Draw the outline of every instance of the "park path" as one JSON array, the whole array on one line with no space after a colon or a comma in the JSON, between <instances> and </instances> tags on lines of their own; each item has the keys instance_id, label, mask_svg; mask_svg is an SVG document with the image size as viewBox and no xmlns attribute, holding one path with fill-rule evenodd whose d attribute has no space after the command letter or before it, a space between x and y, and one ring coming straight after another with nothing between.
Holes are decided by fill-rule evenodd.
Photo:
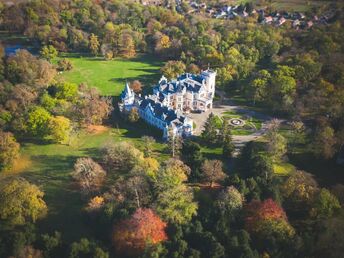
<instances>
[{"instance_id":1,"label":"park path","mask_svg":"<svg viewBox=\"0 0 344 258\"><path fill-rule=\"evenodd\" d=\"M267 132L269 123L273 118L267 115L235 105L227 98L226 98L222 92L217 92L218 95L220 95L221 99L220 101L214 101L212 109L207 111L203 113L191 113L187 116L193 120L196 125L196 127L193 132L194 135L200 135L203 129L204 123L211 112L215 115L220 116L224 113L222 112L230 111L234 111L238 113L258 118L258 119L262 120L262 125L260 129L249 135L233 135L233 142L235 146L235 155L239 153L242 147L247 143L255 140L263 136ZM279 120L282 122L282 120L278 119Z\"/></svg>"}]
</instances>

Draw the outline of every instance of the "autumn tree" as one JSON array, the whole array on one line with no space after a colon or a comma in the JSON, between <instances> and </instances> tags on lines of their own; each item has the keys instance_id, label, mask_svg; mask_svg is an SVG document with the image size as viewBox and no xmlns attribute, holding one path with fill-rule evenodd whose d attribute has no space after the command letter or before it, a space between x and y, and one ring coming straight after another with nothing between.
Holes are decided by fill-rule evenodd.
<instances>
[{"instance_id":1,"label":"autumn tree","mask_svg":"<svg viewBox=\"0 0 344 258\"><path fill-rule=\"evenodd\" d=\"M35 185L30 183L22 178L14 178L8 181L3 181L0 190L0 219L14 225L20 224L24 224L30 222L34 222L39 219L45 216L47 212L47 206L43 199L44 193Z\"/></svg>"},{"instance_id":2,"label":"autumn tree","mask_svg":"<svg viewBox=\"0 0 344 258\"><path fill-rule=\"evenodd\" d=\"M138 80L134 80L134 81L130 83L130 88L136 93L140 93L142 90L142 83Z\"/></svg>"},{"instance_id":3,"label":"autumn tree","mask_svg":"<svg viewBox=\"0 0 344 258\"><path fill-rule=\"evenodd\" d=\"M89 48L91 51L93 55L97 55L99 51L100 44L98 38L99 37L92 33L91 34L89 40Z\"/></svg>"},{"instance_id":4,"label":"autumn tree","mask_svg":"<svg viewBox=\"0 0 344 258\"><path fill-rule=\"evenodd\" d=\"M134 146L127 142L118 142L120 143L106 145L102 150L103 161L109 170L116 170L116 169L129 171L135 167L138 164L142 163L144 159L143 153L134 147Z\"/></svg>"},{"instance_id":5,"label":"autumn tree","mask_svg":"<svg viewBox=\"0 0 344 258\"><path fill-rule=\"evenodd\" d=\"M212 186L213 188L213 184L222 181L224 178L225 180L226 175L223 171L223 165L221 161L219 160L205 160L201 168L202 173L203 181L208 182L209 182L211 188Z\"/></svg>"},{"instance_id":6,"label":"autumn tree","mask_svg":"<svg viewBox=\"0 0 344 258\"><path fill-rule=\"evenodd\" d=\"M166 78L170 80L170 79L177 78L177 77L185 72L186 68L185 64L181 61L168 61L161 69L161 71Z\"/></svg>"},{"instance_id":7,"label":"autumn tree","mask_svg":"<svg viewBox=\"0 0 344 258\"><path fill-rule=\"evenodd\" d=\"M132 108L131 108L128 114L128 120L132 123L133 123L137 122L140 118L138 111L138 109L134 107Z\"/></svg>"},{"instance_id":8,"label":"autumn tree","mask_svg":"<svg viewBox=\"0 0 344 258\"><path fill-rule=\"evenodd\" d=\"M333 128L329 126L319 126L316 130L314 137L314 141L312 145L314 151L317 155L326 159L328 159L332 158L335 153L335 148L336 140L335 133Z\"/></svg>"},{"instance_id":9,"label":"autumn tree","mask_svg":"<svg viewBox=\"0 0 344 258\"><path fill-rule=\"evenodd\" d=\"M20 147L12 133L8 132L4 132L0 130L0 172L1 170L10 169L12 166L14 161L18 158L19 154Z\"/></svg>"},{"instance_id":10,"label":"autumn tree","mask_svg":"<svg viewBox=\"0 0 344 258\"><path fill-rule=\"evenodd\" d=\"M13 83L26 83L30 85L35 85L39 87L46 87L52 80L56 76L56 71L50 63L45 60L41 60L31 54L26 50L18 50L15 55L9 57L7 61L7 71L6 75L7 79Z\"/></svg>"},{"instance_id":11,"label":"autumn tree","mask_svg":"<svg viewBox=\"0 0 344 258\"><path fill-rule=\"evenodd\" d=\"M112 113L113 107L111 98L107 97L101 97L99 91L94 88L89 88L85 85L79 85L79 101L74 105L73 112L71 115L76 121L80 121L81 123L90 124L100 124Z\"/></svg>"},{"instance_id":12,"label":"autumn tree","mask_svg":"<svg viewBox=\"0 0 344 258\"><path fill-rule=\"evenodd\" d=\"M71 129L71 123L69 119L65 117L61 116L55 116L57 117L52 117L49 121L49 134L53 140L54 142L61 143L66 143L69 137L69 136Z\"/></svg>"},{"instance_id":13,"label":"autumn tree","mask_svg":"<svg viewBox=\"0 0 344 258\"><path fill-rule=\"evenodd\" d=\"M79 186L82 192L87 193L93 192L98 190L101 186L105 178L106 174L106 173L101 166L90 158L78 158L75 164L74 165L74 171L72 172L72 176Z\"/></svg>"},{"instance_id":14,"label":"autumn tree","mask_svg":"<svg viewBox=\"0 0 344 258\"><path fill-rule=\"evenodd\" d=\"M41 57L43 57L43 58L48 60L49 61L57 57L58 56L58 52L55 48L54 46L50 45L46 46L43 46L40 52Z\"/></svg>"},{"instance_id":15,"label":"autumn tree","mask_svg":"<svg viewBox=\"0 0 344 258\"><path fill-rule=\"evenodd\" d=\"M277 236L281 239L288 238L292 237L295 233L295 232L291 225L287 222L287 217L283 209L275 202L271 199L268 199L262 202L254 200L245 207L245 214L246 212L245 221L245 228L254 235L263 239L268 236L272 234Z\"/></svg>"},{"instance_id":16,"label":"autumn tree","mask_svg":"<svg viewBox=\"0 0 344 258\"><path fill-rule=\"evenodd\" d=\"M273 160L276 161L280 160L286 153L287 151L287 141L285 137L284 137L276 131L271 131L266 135L267 141L267 149Z\"/></svg>"},{"instance_id":17,"label":"autumn tree","mask_svg":"<svg viewBox=\"0 0 344 258\"><path fill-rule=\"evenodd\" d=\"M73 65L71 61L65 58L62 59L60 59L57 63L57 67L58 65L57 69L60 71L69 71L73 69Z\"/></svg>"},{"instance_id":18,"label":"autumn tree","mask_svg":"<svg viewBox=\"0 0 344 258\"><path fill-rule=\"evenodd\" d=\"M311 207L316 195L319 190L318 185L316 181L312 175L306 172L302 171L296 171L290 175L281 187L281 193L285 199L285 203L286 207L290 209L295 211L299 210L307 212Z\"/></svg>"},{"instance_id":19,"label":"autumn tree","mask_svg":"<svg viewBox=\"0 0 344 258\"><path fill-rule=\"evenodd\" d=\"M141 208L136 210L134 214L128 219L120 221L114 226L113 237L113 242L115 247L118 254L123 254L135 256L140 255L144 251L148 244L155 245L168 239L165 231L166 227L166 223L161 220L151 209L145 209Z\"/></svg>"}]
</instances>

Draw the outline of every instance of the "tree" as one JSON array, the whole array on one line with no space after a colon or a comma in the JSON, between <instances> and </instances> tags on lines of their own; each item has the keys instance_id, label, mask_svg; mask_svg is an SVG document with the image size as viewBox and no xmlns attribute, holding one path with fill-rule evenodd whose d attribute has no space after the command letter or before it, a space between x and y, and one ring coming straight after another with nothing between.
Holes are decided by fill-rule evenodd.
<instances>
[{"instance_id":1,"label":"tree","mask_svg":"<svg viewBox=\"0 0 344 258\"><path fill-rule=\"evenodd\" d=\"M109 256L108 252L106 252L101 248L93 241L89 241L87 238L83 238L78 242L73 242L70 247L70 251L69 256L71 258L87 257L104 258L109 258Z\"/></svg>"},{"instance_id":2,"label":"tree","mask_svg":"<svg viewBox=\"0 0 344 258\"><path fill-rule=\"evenodd\" d=\"M57 57L58 56L58 52L55 48L54 46L50 45L48 46L43 46L40 52L40 54L41 56L49 61Z\"/></svg>"},{"instance_id":3,"label":"tree","mask_svg":"<svg viewBox=\"0 0 344 258\"><path fill-rule=\"evenodd\" d=\"M74 171L72 172L72 176L79 186L82 192L87 193L87 194L91 192L97 191L101 186L105 178L106 174L106 173L101 166L90 158L78 158L75 164L74 165Z\"/></svg>"},{"instance_id":4,"label":"tree","mask_svg":"<svg viewBox=\"0 0 344 258\"><path fill-rule=\"evenodd\" d=\"M209 182L211 188L212 186L213 188L213 184L216 182L222 181L226 176L222 169L223 165L221 161L219 160L205 160L201 168L202 172L203 181L208 182Z\"/></svg>"},{"instance_id":5,"label":"tree","mask_svg":"<svg viewBox=\"0 0 344 258\"><path fill-rule=\"evenodd\" d=\"M311 216L316 218L319 219L329 218L333 216L336 212L340 210L341 206L338 200L331 192L324 188L322 188L317 195L311 209Z\"/></svg>"},{"instance_id":6,"label":"tree","mask_svg":"<svg viewBox=\"0 0 344 258\"><path fill-rule=\"evenodd\" d=\"M295 233L294 229L291 227L287 221L287 217L283 209L276 203L272 199L268 199L262 202L254 200L245 207L246 216L245 217L245 228L250 232L264 239L264 237L267 237L272 234L277 236L282 239L292 237Z\"/></svg>"},{"instance_id":7,"label":"tree","mask_svg":"<svg viewBox=\"0 0 344 258\"><path fill-rule=\"evenodd\" d=\"M58 68L56 68L60 71L69 71L73 69L73 65L71 61L65 58L61 59L57 62Z\"/></svg>"},{"instance_id":8,"label":"tree","mask_svg":"<svg viewBox=\"0 0 344 258\"><path fill-rule=\"evenodd\" d=\"M231 186L220 192L216 202L216 206L219 208L221 213L224 214L234 217L236 215L237 211L241 210L243 206L244 198L241 194L235 187Z\"/></svg>"},{"instance_id":9,"label":"tree","mask_svg":"<svg viewBox=\"0 0 344 258\"><path fill-rule=\"evenodd\" d=\"M266 135L267 139L267 145L268 151L274 161L278 161L279 160L286 154L287 150L287 141L285 137L275 131L271 131Z\"/></svg>"},{"instance_id":10,"label":"tree","mask_svg":"<svg viewBox=\"0 0 344 258\"><path fill-rule=\"evenodd\" d=\"M335 153L335 149L336 139L333 128L329 126L321 126L317 128L317 129L314 136L313 149L315 153L316 154L326 159L328 159L332 158Z\"/></svg>"},{"instance_id":11,"label":"tree","mask_svg":"<svg viewBox=\"0 0 344 258\"><path fill-rule=\"evenodd\" d=\"M0 130L0 172L1 170L10 169L12 166L14 161L18 158L19 154L20 147L12 133L8 132L4 132Z\"/></svg>"},{"instance_id":12,"label":"tree","mask_svg":"<svg viewBox=\"0 0 344 258\"><path fill-rule=\"evenodd\" d=\"M166 223L161 220L151 209L146 209L138 208L135 212L129 219L123 220L119 222L114 226L113 237L113 242L115 246L116 250L118 254L123 254L135 256L142 254L148 244L155 245L168 239L165 231L166 227Z\"/></svg>"},{"instance_id":13,"label":"tree","mask_svg":"<svg viewBox=\"0 0 344 258\"><path fill-rule=\"evenodd\" d=\"M186 68L185 64L181 61L168 61L161 69L161 71L166 78L170 80L170 79L177 78L177 77L185 72Z\"/></svg>"},{"instance_id":14,"label":"tree","mask_svg":"<svg viewBox=\"0 0 344 258\"><path fill-rule=\"evenodd\" d=\"M210 113L204 125L204 127L201 135L204 140L208 143L211 144L215 144L217 141L217 123L216 118L213 113Z\"/></svg>"},{"instance_id":15,"label":"tree","mask_svg":"<svg viewBox=\"0 0 344 258\"><path fill-rule=\"evenodd\" d=\"M285 200L286 207L292 210L308 210L312 205L314 199L318 190L318 185L316 181L312 175L303 171L297 171L292 173L284 183L281 187L281 192Z\"/></svg>"},{"instance_id":16,"label":"tree","mask_svg":"<svg viewBox=\"0 0 344 258\"><path fill-rule=\"evenodd\" d=\"M43 199L44 193L35 185L30 183L22 178L14 178L8 181L3 181L0 190L0 219L5 221L13 225L24 224L30 222L34 222L39 219L45 216L48 209L46 204Z\"/></svg>"},{"instance_id":17,"label":"tree","mask_svg":"<svg viewBox=\"0 0 344 258\"><path fill-rule=\"evenodd\" d=\"M7 71L6 75L7 79L13 83L24 83L38 87L46 87L52 81L56 74L56 71L50 63L45 60L41 60L31 54L26 50L18 50L15 55L9 57L7 61Z\"/></svg>"},{"instance_id":18,"label":"tree","mask_svg":"<svg viewBox=\"0 0 344 258\"><path fill-rule=\"evenodd\" d=\"M49 112L42 107L36 106L28 113L27 124L27 132L34 136L39 136L43 138L49 134L49 123L51 119L51 116Z\"/></svg>"},{"instance_id":19,"label":"tree","mask_svg":"<svg viewBox=\"0 0 344 258\"><path fill-rule=\"evenodd\" d=\"M91 34L89 40L89 47L93 55L97 55L99 51L100 44L98 38L99 37L92 33Z\"/></svg>"},{"instance_id":20,"label":"tree","mask_svg":"<svg viewBox=\"0 0 344 258\"><path fill-rule=\"evenodd\" d=\"M69 119L63 116L55 116L57 117L52 117L49 121L49 133L52 138L54 142L61 143L66 143L69 137L71 129L71 123Z\"/></svg>"},{"instance_id":21,"label":"tree","mask_svg":"<svg viewBox=\"0 0 344 258\"><path fill-rule=\"evenodd\" d=\"M115 144L108 144L102 149L102 153L103 161L109 170L120 170L129 171L139 164L142 164L143 160L144 160L143 153L127 142L119 142Z\"/></svg>"},{"instance_id":22,"label":"tree","mask_svg":"<svg viewBox=\"0 0 344 258\"><path fill-rule=\"evenodd\" d=\"M151 157L153 152L153 147L155 143L156 142L154 138L150 136L144 136L142 137L141 137L143 144L143 149L144 147L143 153L144 151L144 155L147 159L147 157Z\"/></svg>"},{"instance_id":23,"label":"tree","mask_svg":"<svg viewBox=\"0 0 344 258\"><path fill-rule=\"evenodd\" d=\"M131 83L130 84L130 88L136 93L140 93L142 90L142 85L140 81L139 80L135 80Z\"/></svg>"},{"instance_id":24,"label":"tree","mask_svg":"<svg viewBox=\"0 0 344 258\"><path fill-rule=\"evenodd\" d=\"M199 171L201 167L203 161L203 157L201 151L201 147L198 143L188 140L190 141L185 141L182 146L181 155L182 153L182 160L191 168L192 174L192 179L195 179L199 177Z\"/></svg>"},{"instance_id":25,"label":"tree","mask_svg":"<svg viewBox=\"0 0 344 258\"><path fill-rule=\"evenodd\" d=\"M169 127L168 134L168 142L167 144L169 153L171 154L173 158L179 156L183 141L182 137L174 133L172 127Z\"/></svg>"},{"instance_id":26,"label":"tree","mask_svg":"<svg viewBox=\"0 0 344 258\"><path fill-rule=\"evenodd\" d=\"M233 143L232 138L231 132L229 128L228 120L224 118L220 132L219 142L222 146L222 151L223 157L227 158L231 158L235 149L235 147Z\"/></svg>"},{"instance_id":27,"label":"tree","mask_svg":"<svg viewBox=\"0 0 344 258\"><path fill-rule=\"evenodd\" d=\"M128 116L128 120L132 123L133 123L137 122L140 118L137 108L134 108L133 106L129 112Z\"/></svg>"},{"instance_id":28,"label":"tree","mask_svg":"<svg viewBox=\"0 0 344 258\"><path fill-rule=\"evenodd\" d=\"M100 124L112 113L113 107L112 101L110 97L101 97L98 90L95 88L89 88L84 85L79 85L79 101L73 105L73 114L71 114L75 119L76 121L80 121L81 123L90 124Z\"/></svg>"}]
</instances>

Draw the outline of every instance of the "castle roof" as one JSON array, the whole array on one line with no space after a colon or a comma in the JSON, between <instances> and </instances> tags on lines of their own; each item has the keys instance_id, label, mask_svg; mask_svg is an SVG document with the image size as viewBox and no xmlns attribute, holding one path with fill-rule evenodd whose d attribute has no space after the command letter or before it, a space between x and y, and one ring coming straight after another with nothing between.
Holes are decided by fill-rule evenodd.
<instances>
[{"instance_id":1,"label":"castle roof","mask_svg":"<svg viewBox=\"0 0 344 258\"><path fill-rule=\"evenodd\" d=\"M170 109L166 106L162 105L160 102L156 102L153 100L149 98L144 98L139 101L139 105L140 109L145 110L143 109L149 108L153 115L158 118L165 122L169 125L172 123L176 125L181 124L179 125L183 125L185 120L185 116L181 115L178 114L175 110L171 109Z\"/></svg>"}]
</instances>

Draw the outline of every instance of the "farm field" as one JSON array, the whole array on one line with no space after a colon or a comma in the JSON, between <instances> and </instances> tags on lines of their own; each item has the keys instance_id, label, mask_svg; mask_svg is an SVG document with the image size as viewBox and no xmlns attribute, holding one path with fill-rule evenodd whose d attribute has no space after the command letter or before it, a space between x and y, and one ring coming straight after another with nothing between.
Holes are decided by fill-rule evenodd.
<instances>
[{"instance_id":1,"label":"farm field","mask_svg":"<svg viewBox=\"0 0 344 258\"><path fill-rule=\"evenodd\" d=\"M91 87L95 87L99 89L102 95L113 96L118 96L124 87L126 80L128 81L139 80L144 86L149 87L156 82L160 78L160 74L159 70L163 63L152 56L144 55L139 55L138 57L130 59L117 58L109 61L107 61L100 57L95 57L65 54L61 56L70 60L73 64L73 68L71 71L63 72L59 77L69 82L78 83L76 84L85 83Z\"/></svg>"}]
</instances>

